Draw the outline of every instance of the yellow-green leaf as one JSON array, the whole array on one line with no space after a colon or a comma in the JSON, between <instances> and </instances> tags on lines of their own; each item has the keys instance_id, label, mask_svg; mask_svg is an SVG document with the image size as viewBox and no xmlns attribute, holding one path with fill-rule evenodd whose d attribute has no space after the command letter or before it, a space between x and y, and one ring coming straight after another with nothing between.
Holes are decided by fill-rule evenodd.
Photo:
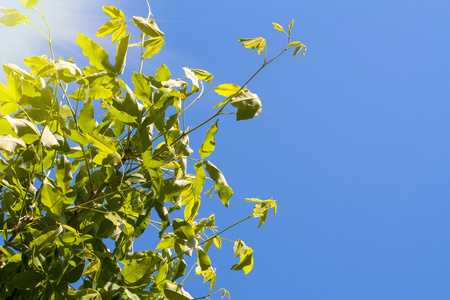
<instances>
[{"instance_id":1,"label":"yellow-green leaf","mask_svg":"<svg viewBox=\"0 0 450 300\"><path fill-rule=\"evenodd\" d=\"M125 16L121 10L113 6L103 6L102 8L105 13L106 14L111 18L115 20L125 20Z\"/></svg>"},{"instance_id":2,"label":"yellow-green leaf","mask_svg":"<svg viewBox=\"0 0 450 300\"><path fill-rule=\"evenodd\" d=\"M210 129L207 130L206 137L199 150L201 157L200 159L203 159L207 157L214 151L215 147L215 141L214 137L218 129L218 119L216 122L212 124Z\"/></svg>"},{"instance_id":3,"label":"yellow-green leaf","mask_svg":"<svg viewBox=\"0 0 450 300\"><path fill-rule=\"evenodd\" d=\"M87 134L88 139L94 146L98 148L102 151L111 152L116 152L116 149L114 145L109 139L102 135L98 133L94 132Z\"/></svg>"},{"instance_id":4,"label":"yellow-green leaf","mask_svg":"<svg viewBox=\"0 0 450 300\"><path fill-rule=\"evenodd\" d=\"M241 89L240 86L233 84L221 84L214 89L214 91L220 95L227 97L233 96L234 95Z\"/></svg>"},{"instance_id":5,"label":"yellow-green leaf","mask_svg":"<svg viewBox=\"0 0 450 300\"><path fill-rule=\"evenodd\" d=\"M243 39L239 39L238 42L243 43L243 47L251 49L257 49L257 54L259 55L264 49L266 45L266 41L264 38L260 37L256 38L252 38L248 39L247 38Z\"/></svg>"},{"instance_id":6,"label":"yellow-green leaf","mask_svg":"<svg viewBox=\"0 0 450 300\"><path fill-rule=\"evenodd\" d=\"M277 31L285 32L283 27L277 23L273 22L272 24L274 25L274 29L279 30Z\"/></svg>"}]
</instances>

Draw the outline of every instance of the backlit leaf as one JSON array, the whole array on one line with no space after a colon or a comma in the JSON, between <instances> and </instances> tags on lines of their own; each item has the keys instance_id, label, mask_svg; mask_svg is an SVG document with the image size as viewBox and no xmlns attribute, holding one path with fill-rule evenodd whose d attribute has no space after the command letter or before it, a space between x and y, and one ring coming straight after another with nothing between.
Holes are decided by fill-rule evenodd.
<instances>
[{"instance_id":1,"label":"backlit leaf","mask_svg":"<svg viewBox=\"0 0 450 300\"><path fill-rule=\"evenodd\" d=\"M86 135L91 143L102 151L111 152L116 152L116 149L114 145L109 139L99 133L93 132Z\"/></svg>"},{"instance_id":2,"label":"backlit leaf","mask_svg":"<svg viewBox=\"0 0 450 300\"><path fill-rule=\"evenodd\" d=\"M215 147L215 141L214 137L218 129L218 119L216 122L212 124L210 129L207 130L206 137L199 150L201 157L200 159L203 159L207 157L214 151Z\"/></svg>"},{"instance_id":3,"label":"backlit leaf","mask_svg":"<svg viewBox=\"0 0 450 300\"><path fill-rule=\"evenodd\" d=\"M66 157L65 155L62 155L56 169L56 181L58 185L58 186L62 188L64 193L66 192L68 187L73 180L72 171L72 166L70 162Z\"/></svg>"},{"instance_id":4,"label":"backlit leaf","mask_svg":"<svg viewBox=\"0 0 450 300\"><path fill-rule=\"evenodd\" d=\"M151 57L159 52L165 44L165 42L162 37L160 37L156 38L150 39L151 43L145 43L144 46L147 47L144 53L143 58L146 59L151 58Z\"/></svg>"},{"instance_id":5,"label":"backlit leaf","mask_svg":"<svg viewBox=\"0 0 450 300\"><path fill-rule=\"evenodd\" d=\"M26 23L28 22L28 18L15 9L10 7L0 7L0 13L4 15L0 17L0 24L5 25L11 27L22 23Z\"/></svg>"},{"instance_id":6,"label":"backlit leaf","mask_svg":"<svg viewBox=\"0 0 450 300\"><path fill-rule=\"evenodd\" d=\"M102 8L105 13L111 18L115 20L125 20L125 16L121 10L113 6L103 6Z\"/></svg>"},{"instance_id":7,"label":"backlit leaf","mask_svg":"<svg viewBox=\"0 0 450 300\"><path fill-rule=\"evenodd\" d=\"M91 101L87 101L83 106L79 114L78 125L82 132L85 134L93 132L95 128L95 118L93 105Z\"/></svg>"},{"instance_id":8,"label":"backlit leaf","mask_svg":"<svg viewBox=\"0 0 450 300\"><path fill-rule=\"evenodd\" d=\"M77 43L82 49L83 54L88 57L91 65L95 66L101 70L107 70L115 73L115 68L110 64L107 52L103 48L88 37L80 33L78 33Z\"/></svg>"},{"instance_id":9,"label":"backlit leaf","mask_svg":"<svg viewBox=\"0 0 450 300\"><path fill-rule=\"evenodd\" d=\"M207 270L211 268L211 261L208 255L199 247L198 249L197 247L197 262L200 267L202 271L205 270Z\"/></svg>"},{"instance_id":10,"label":"backlit leaf","mask_svg":"<svg viewBox=\"0 0 450 300\"><path fill-rule=\"evenodd\" d=\"M204 165L210 177L215 183L217 187L218 191L219 197L222 203L227 207L229 206L229 201L233 193L232 189L228 185L225 179L225 178L218 168L208 161L204 160Z\"/></svg>"},{"instance_id":11,"label":"backlit leaf","mask_svg":"<svg viewBox=\"0 0 450 300\"><path fill-rule=\"evenodd\" d=\"M220 85L213 90L220 95L227 97L233 96L234 95L241 89L238 85L232 84L222 84Z\"/></svg>"},{"instance_id":12,"label":"backlit leaf","mask_svg":"<svg viewBox=\"0 0 450 300\"><path fill-rule=\"evenodd\" d=\"M130 33L123 38L121 39L120 40L117 46L117 53L115 59L115 68L118 75L122 75L125 68L126 62L126 57L128 46L130 35Z\"/></svg>"},{"instance_id":13,"label":"backlit leaf","mask_svg":"<svg viewBox=\"0 0 450 300\"><path fill-rule=\"evenodd\" d=\"M243 47L251 49L257 49L257 54L259 55L264 49L266 45L266 41L264 38L260 37L256 38L252 38L248 39L248 38L243 39L239 39L238 42L243 43Z\"/></svg>"},{"instance_id":14,"label":"backlit leaf","mask_svg":"<svg viewBox=\"0 0 450 300\"><path fill-rule=\"evenodd\" d=\"M135 24L147 35L151 37L157 37L164 36L164 34L158 27L155 21L153 20L147 20L142 17L138 17L134 16L133 19Z\"/></svg>"},{"instance_id":15,"label":"backlit leaf","mask_svg":"<svg viewBox=\"0 0 450 300\"><path fill-rule=\"evenodd\" d=\"M171 73L167 66L164 64L157 69L157 70L156 74L155 79L159 81L166 81L170 79L171 75Z\"/></svg>"},{"instance_id":16,"label":"backlit leaf","mask_svg":"<svg viewBox=\"0 0 450 300\"><path fill-rule=\"evenodd\" d=\"M26 9L30 9L34 7L38 2L38 0L26 0L25 3L25 7Z\"/></svg>"},{"instance_id":17,"label":"backlit leaf","mask_svg":"<svg viewBox=\"0 0 450 300\"><path fill-rule=\"evenodd\" d=\"M285 32L283 27L280 25L274 22L272 24L274 25L274 29L279 30L277 31Z\"/></svg>"}]
</instances>

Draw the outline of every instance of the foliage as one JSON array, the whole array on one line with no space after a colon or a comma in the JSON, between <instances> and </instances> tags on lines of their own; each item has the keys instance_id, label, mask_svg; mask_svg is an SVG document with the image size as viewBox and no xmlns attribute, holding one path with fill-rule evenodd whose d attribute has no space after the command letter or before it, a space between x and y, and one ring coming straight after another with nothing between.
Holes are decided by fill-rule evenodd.
<instances>
[{"instance_id":1,"label":"foliage","mask_svg":"<svg viewBox=\"0 0 450 300\"><path fill-rule=\"evenodd\" d=\"M256 74L285 51L294 49L294 56L306 46L298 42L290 42L291 24L287 33L280 25L274 23L274 28L287 34L287 46L271 60L265 60L262 66L244 85L222 84L213 89L226 99L214 106L215 111L210 118L192 127L186 127L185 112L205 94L204 84L213 85L213 75L204 70L184 68L185 79L173 79L167 65L160 66L154 76L141 73L143 62L159 52L164 45L164 34L151 16L127 19L120 9L110 6L103 7L104 12L112 19L100 27L96 36L111 38L117 49L113 62L105 49L88 37L79 33L76 41L91 65L80 69L73 59L54 59L50 28L47 35L30 21L31 13L38 14L48 26L44 15L36 8L37 0L21 0L29 14L24 15L14 8L0 7L0 23L9 26L25 23L35 26L49 42L51 56L32 56L23 60L30 72L12 64L5 64L3 68L7 75L7 85L0 83L0 153L1 207L0 222L4 243L0 248L0 295L8 299L194 299L184 288L191 277L203 276L210 288L209 294L195 299L205 298L218 293L229 296L226 290L215 291L216 271L208 255L211 246L222 247L221 233L252 217L260 218L259 227L265 222L270 208L276 209L275 200L244 199L256 203L253 212L247 217L219 232L215 223L215 216L198 217L202 196L217 196L227 208L233 193L220 169L206 158L215 150L219 116L228 115L224 108L234 107L237 120L251 119L261 112L261 99L245 87ZM240 259L231 269L248 273L253 267L253 249L238 240L234 242L234 256ZM142 236L149 225L160 231L155 250L133 251L133 240ZM140 47L140 68L131 74L131 79L123 76L129 47ZM189 134L207 124L211 124L197 156L189 144ZM267 48L264 38L238 40L247 48L256 49L259 55ZM140 36L133 44L128 24L135 24ZM187 257L195 256L195 275L189 275ZM188 161L193 161L195 174L188 174ZM209 191L204 192L207 182L211 182Z\"/></svg>"}]
</instances>

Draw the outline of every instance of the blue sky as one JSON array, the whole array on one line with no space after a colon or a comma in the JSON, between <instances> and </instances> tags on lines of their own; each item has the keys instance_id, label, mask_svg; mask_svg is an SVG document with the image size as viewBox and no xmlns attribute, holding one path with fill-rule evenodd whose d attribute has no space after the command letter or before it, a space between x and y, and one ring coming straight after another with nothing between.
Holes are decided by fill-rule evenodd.
<instances>
[{"instance_id":1,"label":"blue sky","mask_svg":"<svg viewBox=\"0 0 450 300\"><path fill-rule=\"evenodd\" d=\"M166 35L166 45L161 54L145 64L144 73L151 74L164 62L175 76L183 77L182 67L201 68L215 74L215 83L243 83L263 62L254 51L242 48L236 41L240 38L261 36L267 38L270 56L283 47L284 36L272 28L271 21L286 27L294 17L293 39L308 45L306 57L293 60L289 53L269 66L247 87L262 99L263 112L253 120L236 122L233 117L221 119L216 137L217 147L210 160L223 172L235 193L229 209L222 208L218 199L203 201L205 216L215 210L219 224L223 227L248 215L252 207L241 200L246 197L275 198L280 211L258 230L256 219L224 235L232 239L241 238L254 249L255 268L247 275L227 270L237 261L232 257L232 245L225 244L225 250L212 252L213 264L219 269L217 286L227 288L235 299L450 299L450 240L448 234L450 226L450 158L449 81L450 77L449 26L450 1L324 1L199 1L154 0L150 2L155 19ZM146 15L145 1L78 1L80 9L68 0L48 1L48 20L54 23L58 56L82 58L75 40L77 31L93 36L98 27L107 20L100 10L101 5L116 5L128 15ZM23 35L12 34L16 29L0 27L0 37L21 46L21 51L0 50L0 63L17 62L26 56L46 53L46 45L37 39L30 40L25 30ZM192 122L200 121L221 98L212 94L197 106ZM206 127L191 138L191 144L200 146ZM129 68L136 68L137 62L129 61Z\"/></svg>"}]
</instances>

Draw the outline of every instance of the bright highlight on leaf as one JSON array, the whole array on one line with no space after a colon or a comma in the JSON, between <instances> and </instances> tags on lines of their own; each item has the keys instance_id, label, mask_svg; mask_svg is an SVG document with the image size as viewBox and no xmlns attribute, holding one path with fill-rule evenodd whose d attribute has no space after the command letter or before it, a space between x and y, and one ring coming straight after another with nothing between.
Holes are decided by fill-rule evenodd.
<instances>
[{"instance_id":1,"label":"bright highlight on leaf","mask_svg":"<svg viewBox=\"0 0 450 300\"><path fill-rule=\"evenodd\" d=\"M22 23L26 23L28 22L28 18L29 17L25 16L15 9L11 7L0 7L0 14L3 14L0 18L0 24L3 25L11 27Z\"/></svg>"}]
</instances>

